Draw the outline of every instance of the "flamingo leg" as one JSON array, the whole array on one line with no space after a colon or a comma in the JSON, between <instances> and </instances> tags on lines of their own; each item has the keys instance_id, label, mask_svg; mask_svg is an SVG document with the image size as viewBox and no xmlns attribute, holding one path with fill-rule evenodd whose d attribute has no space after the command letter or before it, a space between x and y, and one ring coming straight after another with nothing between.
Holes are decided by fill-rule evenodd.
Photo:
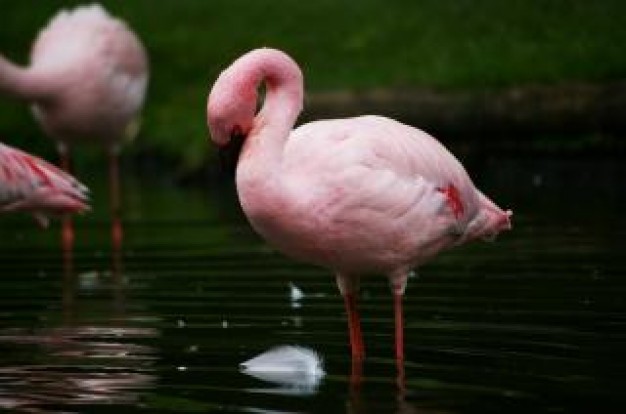
<instances>
[{"instance_id":1,"label":"flamingo leg","mask_svg":"<svg viewBox=\"0 0 626 414\"><path fill-rule=\"evenodd\" d=\"M394 323L395 345L395 354L398 365L403 364L404 358L404 332L403 309L403 298L408 278L409 272L403 270L390 274L389 278L394 299Z\"/></svg>"},{"instance_id":2,"label":"flamingo leg","mask_svg":"<svg viewBox=\"0 0 626 414\"><path fill-rule=\"evenodd\" d=\"M359 277L352 275L348 275L337 273L336 278L337 285L343 297L348 321L348 326L352 358L353 362L358 361L363 361L365 356L365 349L361 329L360 320L357 307L357 298L359 287Z\"/></svg>"},{"instance_id":3,"label":"flamingo leg","mask_svg":"<svg viewBox=\"0 0 626 414\"><path fill-rule=\"evenodd\" d=\"M74 235L73 222L70 214L64 214L62 220L62 247L65 255L71 255L71 251L73 248L75 236ZM71 173L71 162L69 148L63 144L59 144L59 150L61 167L66 173Z\"/></svg>"},{"instance_id":4,"label":"flamingo leg","mask_svg":"<svg viewBox=\"0 0 626 414\"><path fill-rule=\"evenodd\" d=\"M365 356L365 349L361 329L360 320L356 303L356 294L352 293L349 293L343 296L348 319L349 337L350 337L351 353L353 361L362 361Z\"/></svg>"},{"instance_id":5,"label":"flamingo leg","mask_svg":"<svg viewBox=\"0 0 626 414\"><path fill-rule=\"evenodd\" d=\"M110 197L111 220L112 220L111 228L112 246L115 251L119 251L121 249L123 238L123 228L121 218L121 205L120 190L119 167L119 151L115 148L111 148L109 151L109 175Z\"/></svg>"},{"instance_id":6,"label":"flamingo leg","mask_svg":"<svg viewBox=\"0 0 626 414\"><path fill-rule=\"evenodd\" d=\"M402 301L403 297L403 293L394 293L394 302L395 336L395 351L396 359L400 364L404 359L404 333L403 312Z\"/></svg>"}]
</instances>

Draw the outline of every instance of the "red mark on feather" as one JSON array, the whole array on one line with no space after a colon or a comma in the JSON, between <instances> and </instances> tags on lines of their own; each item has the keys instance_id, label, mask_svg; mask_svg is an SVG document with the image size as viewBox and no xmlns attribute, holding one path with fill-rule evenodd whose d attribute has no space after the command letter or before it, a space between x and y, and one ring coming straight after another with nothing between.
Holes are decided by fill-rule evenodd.
<instances>
[{"instance_id":1,"label":"red mark on feather","mask_svg":"<svg viewBox=\"0 0 626 414\"><path fill-rule=\"evenodd\" d=\"M53 185L47 174L37 165L37 161L31 157L25 154L16 154L16 158L24 162L42 181L45 185L53 187Z\"/></svg>"},{"instance_id":2,"label":"red mark on feather","mask_svg":"<svg viewBox=\"0 0 626 414\"><path fill-rule=\"evenodd\" d=\"M461 200L460 195L457 188L453 184L449 184L448 186L444 188L439 187L436 189L446 196L446 200L452 211L454 215L457 219L463 215L464 211L464 207Z\"/></svg>"},{"instance_id":3,"label":"red mark on feather","mask_svg":"<svg viewBox=\"0 0 626 414\"><path fill-rule=\"evenodd\" d=\"M7 182L9 182L13 181L13 175L12 171L8 166L4 165L3 166L2 165L3 169L4 176Z\"/></svg>"}]
</instances>

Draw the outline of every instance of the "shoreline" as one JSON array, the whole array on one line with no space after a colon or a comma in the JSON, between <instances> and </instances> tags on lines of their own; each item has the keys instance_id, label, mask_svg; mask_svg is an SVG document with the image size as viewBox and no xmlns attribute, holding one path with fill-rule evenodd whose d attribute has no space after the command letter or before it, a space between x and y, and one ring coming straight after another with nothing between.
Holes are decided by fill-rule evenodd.
<instances>
[{"instance_id":1,"label":"shoreline","mask_svg":"<svg viewBox=\"0 0 626 414\"><path fill-rule=\"evenodd\" d=\"M307 97L300 121L307 122L316 119L353 116L363 114L381 114L431 132L436 136L445 135L449 140L476 138L481 135L500 135L519 136L555 134L593 134L622 135L626 133L626 80L601 83L572 82L555 84L531 84L495 89L488 89L477 91L440 91L433 89L379 89L367 91L344 91L313 93Z\"/></svg>"}]
</instances>

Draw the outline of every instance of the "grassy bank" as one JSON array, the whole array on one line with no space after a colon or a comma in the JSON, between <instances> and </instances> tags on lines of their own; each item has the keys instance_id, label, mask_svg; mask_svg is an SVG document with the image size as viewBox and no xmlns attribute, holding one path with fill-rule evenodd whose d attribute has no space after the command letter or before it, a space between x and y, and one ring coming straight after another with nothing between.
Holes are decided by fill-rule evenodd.
<instances>
[{"instance_id":1,"label":"grassy bank","mask_svg":"<svg viewBox=\"0 0 626 414\"><path fill-rule=\"evenodd\" d=\"M584 0L505 1L495 0L420 1L410 0L320 0L309 2L286 0L192 0L170 1L135 0L102 2L111 12L126 19L144 40L151 56L152 78L142 134L128 151L155 151L179 157L187 167L196 165L208 156L204 110L207 90L220 69L245 50L264 45L282 48L291 53L304 67L308 92L348 89L433 87L441 89L474 90L527 83L552 83L564 81L604 81L624 78L626 74L626 26L623 18L626 14L626 2L619 0L588 1ZM39 29L57 9L77 3L60 1L26 2L14 0L4 3L0 22L0 51L20 62L25 62L30 43ZM50 153L52 146L43 139L24 106L2 100L0 104L0 136L7 142Z\"/></svg>"}]
</instances>

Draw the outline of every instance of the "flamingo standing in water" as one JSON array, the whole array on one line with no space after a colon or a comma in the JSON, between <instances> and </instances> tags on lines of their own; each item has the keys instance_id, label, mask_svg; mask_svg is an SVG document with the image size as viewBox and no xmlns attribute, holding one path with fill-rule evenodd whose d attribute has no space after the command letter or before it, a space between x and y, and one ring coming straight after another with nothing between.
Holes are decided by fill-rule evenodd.
<instances>
[{"instance_id":1,"label":"flamingo standing in water","mask_svg":"<svg viewBox=\"0 0 626 414\"><path fill-rule=\"evenodd\" d=\"M31 212L39 224L43 227L47 226L48 220L46 216L50 214L77 213L83 212L89 209L87 202L87 188L71 176L43 160L16 149L0 143L0 212L24 211Z\"/></svg>"},{"instance_id":2,"label":"flamingo standing in water","mask_svg":"<svg viewBox=\"0 0 626 414\"><path fill-rule=\"evenodd\" d=\"M241 149L236 166L236 184L241 205L251 224L267 241L291 257L333 269L346 307L353 361L363 360L365 352L356 305L356 296L361 275L379 273L388 277L394 295L396 355L398 362L404 359L403 338L402 299L410 271L434 257L438 252L477 238L492 238L501 230L510 228L510 211L503 211L477 189L458 160L436 140L425 132L384 117L370 116L312 122L292 130L303 105L303 76L298 66L286 53L271 49L258 49L243 55L219 76L208 97L207 118L212 139L218 147ZM263 107L256 114L257 88L265 82L266 93Z\"/></svg>"},{"instance_id":3,"label":"flamingo standing in water","mask_svg":"<svg viewBox=\"0 0 626 414\"><path fill-rule=\"evenodd\" d=\"M114 246L120 246L122 238L120 210L118 158L121 142L136 136L139 124L139 113L143 105L148 78L148 63L146 53L141 42L123 21L113 18L99 5L89 5L58 13L39 34L32 47L30 66L23 68L15 65L0 55L0 92L29 102L37 119L46 133L57 141L63 169L70 171L70 147L82 140L105 145L109 156L109 173L112 220L112 235ZM69 220L64 220L63 233L64 247L73 245L73 229Z\"/></svg>"}]
</instances>

